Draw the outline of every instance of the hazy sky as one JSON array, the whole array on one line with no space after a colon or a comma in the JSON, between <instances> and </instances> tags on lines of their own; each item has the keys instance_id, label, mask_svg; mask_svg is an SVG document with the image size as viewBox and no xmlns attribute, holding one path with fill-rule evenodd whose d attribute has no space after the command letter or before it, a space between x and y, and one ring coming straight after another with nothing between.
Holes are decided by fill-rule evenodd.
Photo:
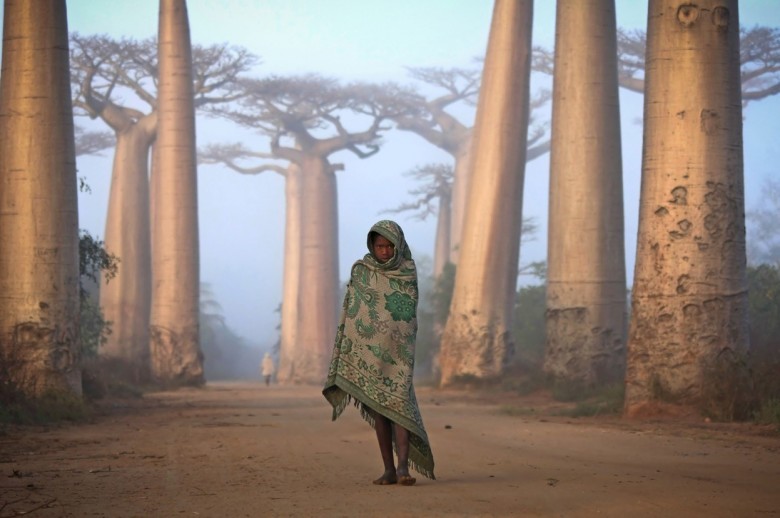
<instances>
[{"instance_id":1,"label":"hazy sky","mask_svg":"<svg viewBox=\"0 0 780 518\"><path fill-rule=\"evenodd\" d=\"M493 2L484 0L192 0L188 4L193 43L204 45L227 42L244 47L262 59L252 75L317 73L346 80L410 82L404 67L468 67L485 52ZM225 315L229 326L252 342L267 348L276 340L281 291L284 206L283 180L272 173L244 177L219 166L201 166L199 173L201 265L201 281L209 284ZM402 225L417 260L432 256L435 221L418 222L403 214L390 216L377 213L408 200L407 191L415 186L401 174L428 162L451 162L450 157L414 135L396 131L386 134L382 151L365 161L343 152L331 158L346 165L338 175L341 279L347 278L351 263L365 253L365 233L376 220L391 216ZM104 34L142 39L157 35L158 2L154 0L68 0L69 29L84 34ZM777 173L780 154L780 95L751 105L745 111L745 171L747 208L758 204L762 179ZM622 91L621 96L625 197L627 273L632 278L635 253L641 153L642 96ZM79 157L79 176L85 176L93 193L79 195L81 227L102 238L113 154L107 151L102 157ZM549 161L547 155L527 165L523 214L537 218L539 234L521 249L522 263L546 258L547 189ZM198 144L243 142L247 147L267 148L267 140L222 122L198 118ZM780 26L780 0L741 0L740 15L742 26ZM533 44L552 47L554 36L554 0L535 1ZM618 26L634 29L646 29L646 1L616 0ZM80 120L76 123L90 129L105 129L102 123ZM543 80L533 80L532 89L543 85Z\"/></svg>"}]
</instances>

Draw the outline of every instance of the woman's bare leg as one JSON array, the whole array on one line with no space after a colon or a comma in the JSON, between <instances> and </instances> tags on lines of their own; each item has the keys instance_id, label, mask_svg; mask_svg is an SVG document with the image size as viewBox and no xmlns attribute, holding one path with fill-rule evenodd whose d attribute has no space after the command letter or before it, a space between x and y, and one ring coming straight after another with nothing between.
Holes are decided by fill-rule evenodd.
<instances>
[{"instance_id":1,"label":"woman's bare leg","mask_svg":"<svg viewBox=\"0 0 780 518\"><path fill-rule=\"evenodd\" d=\"M409 443L409 431L396 423L393 423L396 439L396 443L398 458L397 478L399 483L403 485L413 485L416 481L415 477L410 477L408 465Z\"/></svg>"},{"instance_id":2,"label":"woman's bare leg","mask_svg":"<svg viewBox=\"0 0 780 518\"><path fill-rule=\"evenodd\" d=\"M394 460L392 445L392 434L391 421L385 417L373 411L376 433L385 470L381 477L373 481L374 484L381 485L388 485L397 483L397 477Z\"/></svg>"}]
</instances>

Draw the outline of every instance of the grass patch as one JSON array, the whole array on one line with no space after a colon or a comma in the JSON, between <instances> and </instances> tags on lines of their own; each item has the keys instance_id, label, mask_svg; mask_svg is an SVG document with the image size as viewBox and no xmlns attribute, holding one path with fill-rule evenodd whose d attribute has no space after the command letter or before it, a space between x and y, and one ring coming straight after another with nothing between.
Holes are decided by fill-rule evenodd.
<instances>
[{"instance_id":1,"label":"grass patch","mask_svg":"<svg viewBox=\"0 0 780 518\"><path fill-rule=\"evenodd\" d=\"M477 390L494 391L501 388L504 382L504 378L495 376L493 377L482 378L471 374L462 374L453 377L450 385L454 388Z\"/></svg>"},{"instance_id":2,"label":"grass patch","mask_svg":"<svg viewBox=\"0 0 780 518\"><path fill-rule=\"evenodd\" d=\"M608 385L586 389L581 389L576 392L568 390L559 395L556 399L565 401L576 402L574 408L560 410L556 412L557 415L570 417L590 417L604 415L618 415L622 413L624 402L624 384L620 383L615 383ZM568 399L557 399L559 397L565 397Z\"/></svg>"},{"instance_id":3,"label":"grass patch","mask_svg":"<svg viewBox=\"0 0 780 518\"><path fill-rule=\"evenodd\" d=\"M754 421L760 424L771 424L780 425L780 399L772 398L761 402L760 406L754 411Z\"/></svg>"},{"instance_id":4,"label":"grass patch","mask_svg":"<svg viewBox=\"0 0 780 518\"><path fill-rule=\"evenodd\" d=\"M537 415L536 410L532 407L520 407L512 405L503 405L499 407L498 414L514 417L521 417Z\"/></svg>"},{"instance_id":5,"label":"grass patch","mask_svg":"<svg viewBox=\"0 0 780 518\"><path fill-rule=\"evenodd\" d=\"M523 396L531 394L544 387L543 381L529 377L520 377L516 378L504 379L501 385L501 388L506 391L515 393L518 395Z\"/></svg>"},{"instance_id":6,"label":"grass patch","mask_svg":"<svg viewBox=\"0 0 780 518\"><path fill-rule=\"evenodd\" d=\"M18 400L0 408L0 423L9 424L34 425L65 421L82 421L89 418L93 415L91 409L80 396L70 393L59 391L50 391L37 398Z\"/></svg>"},{"instance_id":7,"label":"grass patch","mask_svg":"<svg viewBox=\"0 0 780 518\"><path fill-rule=\"evenodd\" d=\"M481 390L493 392L510 392L522 396L530 394L545 387L545 378L540 369L529 369L517 363L513 363L504 370L501 375L483 378L470 374L463 374L453 377L451 385L457 388L463 388Z\"/></svg>"}]
</instances>

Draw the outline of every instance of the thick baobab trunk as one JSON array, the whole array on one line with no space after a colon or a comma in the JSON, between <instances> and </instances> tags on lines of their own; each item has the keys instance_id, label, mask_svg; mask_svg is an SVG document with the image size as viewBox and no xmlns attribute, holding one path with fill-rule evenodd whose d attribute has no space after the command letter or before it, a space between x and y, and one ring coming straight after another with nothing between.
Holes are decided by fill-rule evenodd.
<instances>
[{"instance_id":1,"label":"thick baobab trunk","mask_svg":"<svg viewBox=\"0 0 780 518\"><path fill-rule=\"evenodd\" d=\"M150 345L152 374L160 382L191 385L203 383L203 359L199 344L199 256L196 151L191 49L186 4L184 0L161 0L159 23L159 85L158 108L159 125L156 147L159 180L154 186L160 190L156 194L153 253L153 294L151 314Z\"/></svg>"},{"instance_id":2,"label":"thick baobab trunk","mask_svg":"<svg viewBox=\"0 0 780 518\"><path fill-rule=\"evenodd\" d=\"M643 161L637 253L628 348L626 387L626 414L640 413L644 405L656 401L693 405L703 410L718 402L713 400L739 376L734 363L748 346L744 203L738 9L737 0L703 0L694 4L677 0L651 0L648 15Z\"/></svg>"},{"instance_id":3,"label":"thick baobab trunk","mask_svg":"<svg viewBox=\"0 0 780 518\"><path fill-rule=\"evenodd\" d=\"M439 197L439 203L437 219L437 225L435 237L434 258L433 277L438 278L441 274L445 265L450 261L451 241L451 193L442 193Z\"/></svg>"},{"instance_id":4,"label":"thick baobab trunk","mask_svg":"<svg viewBox=\"0 0 780 518\"><path fill-rule=\"evenodd\" d=\"M338 299L338 231L336 177L329 163L320 157L306 157L302 163L301 188L301 242L298 317L299 326L295 348L288 357L291 364L287 367L291 373L288 383L323 383L327 370L327 365L335 336L339 304Z\"/></svg>"},{"instance_id":5,"label":"thick baobab trunk","mask_svg":"<svg viewBox=\"0 0 780 518\"><path fill-rule=\"evenodd\" d=\"M557 3L549 205L545 372L556 381L588 386L623 379L625 364L625 338L627 313L624 244L622 169L617 71L616 28L614 0L576 0Z\"/></svg>"},{"instance_id":6,"label":"thick baobab trunk","mask_svg":"<svg viewBox=\"0 0 780 518\"><path fill-rule=\"evenodd\" d=\"M296 164L292 163L288 166L285 178L285 196L286 206L283 281L283 290L281 314L279 364L277 378L280 383L287 383L295 381L296 361L296 350L298 342L298 331L301 324L298 311L300 292L301 258L301 212L302 208L301 177L301 168Z\"/></svg>"},{"instance_id":7,"label":"thick baobab trunk","mask_svg":"<svg viewBox=\"0 0 780 518\"><path fill-rule=\"evenodd\" d=\"M111 333L99 352L102 358L114 361L124 374L134 381L140 381L148 377L149 353L149 335L151 292L151 257L148 164L150 147L156 127L156 116L142 118L138 123L130 124L117 134L117 142L106 222L105 239L106 250L121 259L116 277L108 281L101 279L100 305L104 318L111 323Z\"/></svg>"},{"instance_id":8,"label":"thick baobab trunk","mask_svg":"<svg viewBox=\"0 0 780 518\"><path fill-rule=\"evenodd\" d=\"M463 230L463 225L465 218L468 188L472 169L471 156L472 158L472 137L473 133L469 131L469 135L463 139L455 156L455 163L452 189L451 212L450 249L449 263L458 264L460 247Z\"/></svg>"},{"instance_id":9,"label":"thick baobab trunk","mask_svg":"<svg viewBox=\"0 0 780 518\"><path fill-rule=\"evenodd\" d=\"M81 374L78 363L79 273L77 184L69 70L69 49L65 0L6 0L4 6L2 69L0 83L0 367L1 391L11 391L33 399L50 391L81 394Z\"/></svg>"},{"instance_id":10,"label":"thick baobab trunk","mask_svg":"<svg viewBox=\"0 0 780 518\"><path fill-rule=\"evenodd\" d=\"M512 353L511 319L517 281L522 207L522 194L528 122L532 15L532 0L496 0L494 9L476 121L473 146L473 172L469 183L467 209L451 309L442 339L440 356L443 385L456 383L459 377L493 378L501 374Z\"/></svg>"}]
</instances>

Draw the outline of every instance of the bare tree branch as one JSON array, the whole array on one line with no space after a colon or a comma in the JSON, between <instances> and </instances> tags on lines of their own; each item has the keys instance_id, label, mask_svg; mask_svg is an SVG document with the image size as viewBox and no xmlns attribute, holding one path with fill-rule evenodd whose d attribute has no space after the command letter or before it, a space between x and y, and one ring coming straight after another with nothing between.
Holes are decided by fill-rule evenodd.
<instances>
[{"instance_id":1,"label":"bare tree branch","mask_svg":"<svg viewBox=\"0 0 780 518\"><path fill-rule=\"evenodd\" d=\"M749 29L741 28L740 48L742 92L743 103L763 98L780 93L780 28L773 28L758 26Z\"/></svg>"},{"instance_id":2,"label":"bare tree branch","mask_svg":"<svg viewBox=\"0 0 780 518\"><path fill-rule=\"evenodd\" d=\"M411 100L417 104L416 113L394 117L400 129L416 133L429 142L455 156L470 134L470 126L445 110L460 103L466 106L475 106L481 77L481 68L468 69L454 68L449 69L435 68L408 68L409 75L416 80L444 91L443 95L427 99L421 96Z\"/></svg>"},{"instance_id":3,"label":"bare tree branch","mask_svg":"<svg viewBox=\"0 0 780 518\"><path fill-rule=\"evenodd\" d=\"M348 151L363 159L377 153L381 145L381 134L391 128L385 122L398 115L409 113L416 109L413 92L390 83L379 85L364 83L354 83L344 86L334 79L311 74L298 76L242 80L243 96L234 104L210 107L212 111L241 125L255 130L272 137L271 152L277 157L297 161L303 153L326 157L340 150ZM292 138L296 147L282 145L281 136Z\"/></svg>"},{"instance_id":4,"label":"bare tree branch","mask_svg":"<svg viewBox=\"0 0 780 518\"><path fill-rule=\"evenodd\" d=\"M748 29L743 27L740 31L740 52L742 95L743 105L780 93L780 28L773 28L762 26L755 26ZM618 77L620 86L626 89L640 94L644 93L646 34L642 29L629 30L618 28L617 35L618 61ZM534 47L532 61L534 70L552 75L554 64L554 52L542 47Z\"/></svg>"},{"instance_id":5,"label":"bare tree branch","mask_svg":"<svg viewBox=\"0 0 780 518\"><path fill-rule=\"evenodd\" d=\"M440 163L431 163L416 168L403 174L419 182L419 187L408 191L415 199L411 202L404 203L395 208L381 211L380 213L416 212L412 217L418 220L424 220L437 213L437 203L440 198L450 199L454 174L452 165Z\"/></svg>"},{"instance_id":6,"label":"bare tree branch","mask_svg":"<svg viewBox=\"0 0 780 518\"><path fill-rule=\"evenodd\" d=\"M99 155L100 152L115 145L115 140L114 135L108 132L86 131L79 126L74 126L76 155Z\"/></svg>"},{"instance_id":7,"label":"bare tree branch","mask_svg":"<svg viewBox=\"0 0 780 518\"><path fill-rule=\"evenodd\" d=\"M76 115L85 114L93 118L104 117L107 106L111 105L126 118L136 121L146 114L139 104L147 105L149 111L156 109L158 63L157 65L157 39L136 40L127 38L116 40L104 35L83 36L77 33L71 33L70 40L71 79ZM259 59L244 49L223 44L206 47L193 46L193 86L196 108L211 103L223 103L238 99L241 93L238 84L240 76L258 63Z\"/></svg>"},{"instance_id":8,"label":"bare tree branch","mask_svg":"<svg viewBox=\"0 0 780 518\"><path fill-rule=\"evenodd\" d=\"M409 68L409 75L416 80L444 91L442 95L428 99L418 95L413 101L417 103L417 109L413 114L395 117L399 129L416 133L430 143L456 157L464 152L464 146L470 145L471 127L446 110L460 103L465 106L475 106L478 97L481 75L481 62L480 66L473 69ZM549 143L539 143L549 131L549 122L537 123L533 112L544 107L549 101L551 97L549 90L543 89L536 93L531 101L530 131L528 161L539 156L549 150ZM533 56L535 66L544 71L546 67L552 71L552 54L540 47L536 47Z\"/></svg>"},{"instance_id":9,"label":"bare tree branch","mask_svg":"<svg viewBox=\"0 0 780 518\"><path fill-rule=\"evenodd\" d=\"M222 164L239 173L249 175L254 175L269 171L274 172L283 176L287 176L287 171L286 167L275 163L267 162L250 166L244 166L237 162L250 159L257 159L278 160L278 158L272 154L252 151L245 148L242 144L216 145L212 144L204 147L198 151L198 164Z\"/></svg>"},{"instance_id":10,"label":"bare tree branch","mask_svg":"<svg viewBox=\"0 0 780 518\"><path fill-rule=\"evenodd\" d=\"M740 51L742 98L744 105L780 93L780 29L754 25L753 29L740 28ZM620 86L638 93L644 93L646 33L641 30L630 31L618 29L618 70Z\"/></svg>"}]
</instances>

